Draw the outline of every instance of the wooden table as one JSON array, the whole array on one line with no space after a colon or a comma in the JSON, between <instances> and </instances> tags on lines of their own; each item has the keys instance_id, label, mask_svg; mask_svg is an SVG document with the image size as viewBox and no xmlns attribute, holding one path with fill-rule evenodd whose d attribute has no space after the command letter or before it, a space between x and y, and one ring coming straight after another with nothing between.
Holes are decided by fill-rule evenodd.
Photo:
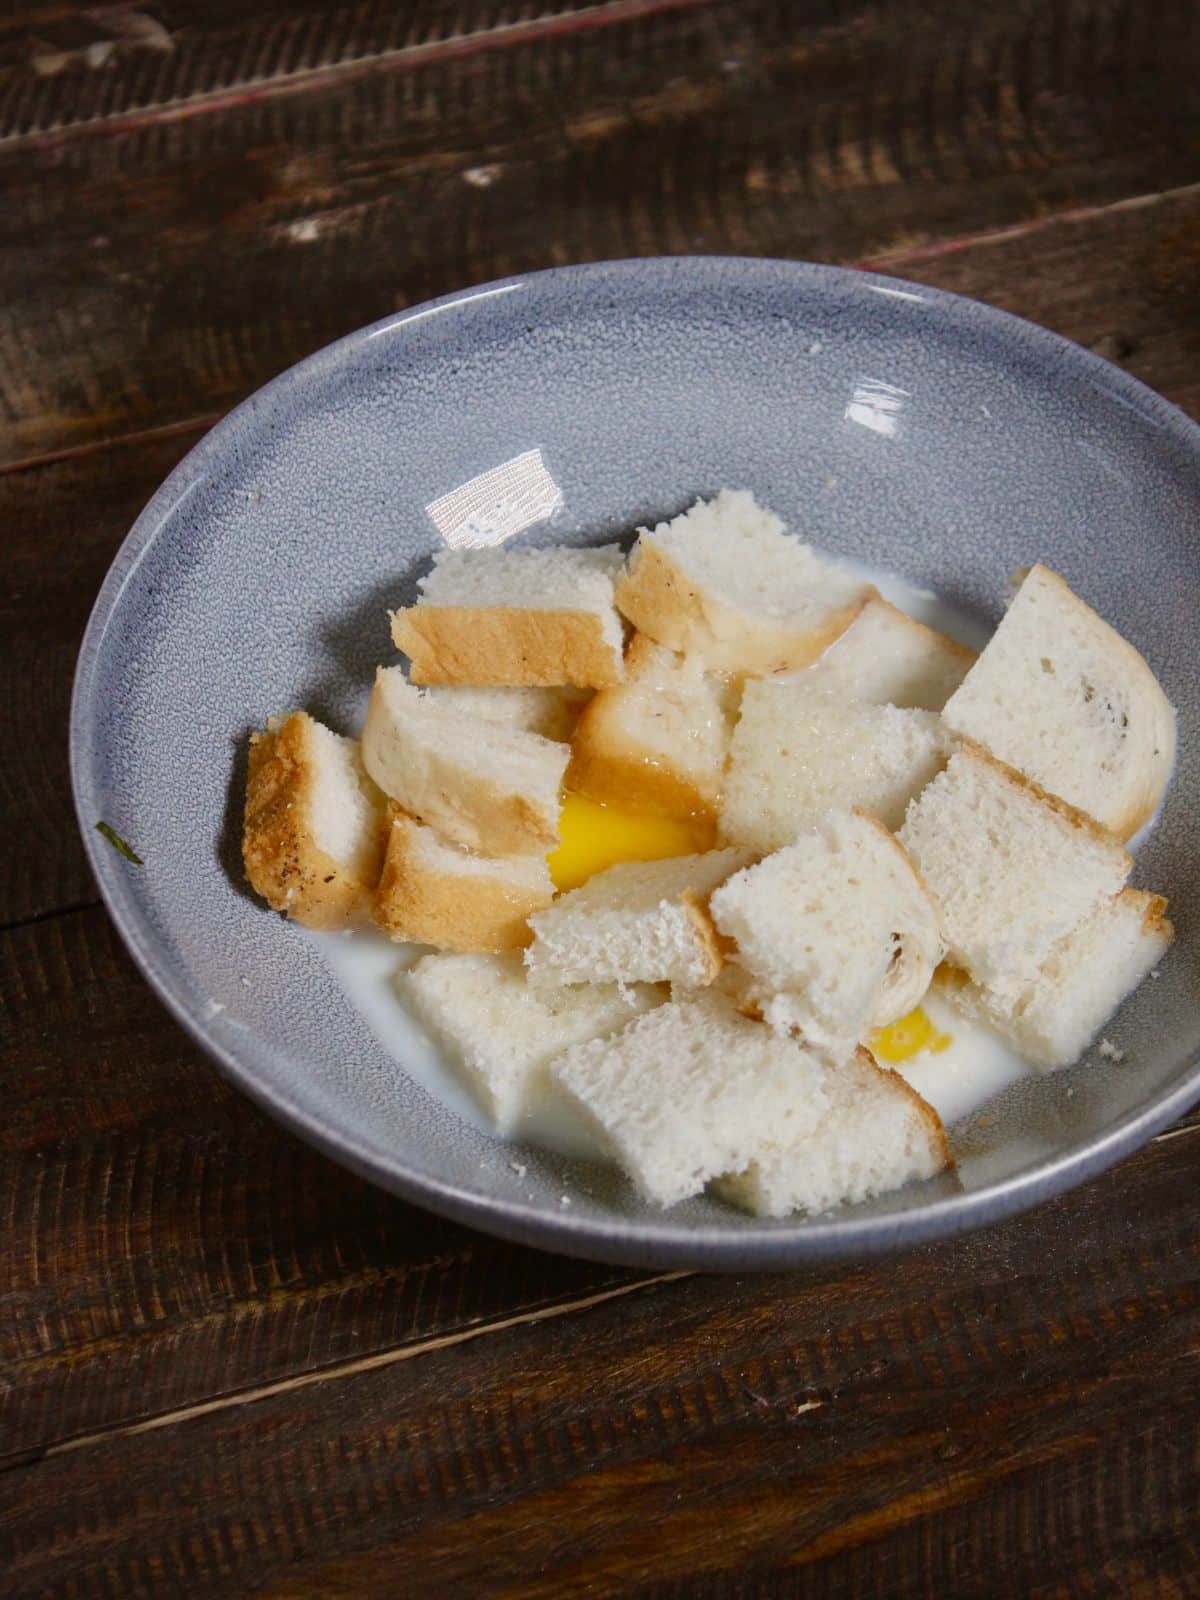
<instances>
[{"instance_id":1,"label":"wooden table","mask_svg":"<svg viewBox=\"0 0 1200 1600\"><path fill-rule=\"evenodd\" d=\"M74 655L89 605L120 539L155 485L230 404L327 340L396 308L480 279L583 259L670 251L764 253L872 265L1004 305L1081 340L1200 414L1200 10L1192 0L1025 0L993 8L941 0L594 0L367 0L145 0L139 7L24 0L0 18L0 561L3 571L0 1001L5 1042L0 1205L0 1590L4 1595L555 1596L1177 1596L1200 1593L1200 1234L1194 1173L1200 1118L1190 1117L1106 1176L1018 1221L900 1258L765 1278L648 1274L577 1263L491 1241L377 1193L282 1133L222 1083L146 990L108 925L83 859L68 793L65 726Z\"/></svg>"}]
</instances>

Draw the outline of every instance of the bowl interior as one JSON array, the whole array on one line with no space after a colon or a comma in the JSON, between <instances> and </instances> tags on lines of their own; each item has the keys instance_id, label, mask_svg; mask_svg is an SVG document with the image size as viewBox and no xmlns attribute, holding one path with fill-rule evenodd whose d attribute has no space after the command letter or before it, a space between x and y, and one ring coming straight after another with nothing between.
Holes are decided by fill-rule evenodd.
<instances>
[{"instance_id":1,"label":"bowl interior","mask_svg":"<svg viewBox=\"0 0 1200 1600\"><path fill-rule=\"evenodd\" d=\"M1186 1103L1199 1044L1195 730L1200 672L1194 641L1200 598L1198 429L1120 372L1027 325L953 297L860 274L785 263L699 260L615 264L546 274L443 301L354 335L278 379L214 430L149 504L107 580L82 653L72 727L76 799L101 886L128 941L166 1000L234 1078L290 1124L379 1181L478 1224L568 1250L640 1262L773 1263L906 1241L975 1223L1062 1187L1112 1158ZM1013 568L1038 558L1053 566L1145 653L1180 712L1178 770L1158 827L1142 850L1134 880L1170 896L1179 938L1170 956L1106 1031L1126 1056L1020 1085L955 1131L958 1173L829 1218L765 1224L704 1201L663 1214L640 1207L617 1176L533 1152L515 1153L455 1117L396 1066L329 974L315 943L250 898L239 873L238 832L246 733L275 711L303 704L344 730L357 727L375 664L392 661L385 608L404 602L441 536L428 508L469 479L537 449L561 500L519 543L601 542L726 485L751 487L801 534L830 551L894 570L994 623ZM91 831L106 819L144 859L134 868Z\"/></svg>"}]
</instances>

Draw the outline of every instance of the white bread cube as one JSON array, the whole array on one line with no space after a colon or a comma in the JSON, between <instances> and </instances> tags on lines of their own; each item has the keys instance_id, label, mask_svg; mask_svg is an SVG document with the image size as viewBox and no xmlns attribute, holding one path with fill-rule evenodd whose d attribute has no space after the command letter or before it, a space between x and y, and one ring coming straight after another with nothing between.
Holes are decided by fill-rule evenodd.
<instances>
[{"instance_id":1,"label":"white bread cube","mask_svg":"<svg viewBox=\"0 0 1200 1600\"><path fill-rule=\"evenodd\" d=\"M530 855L496 858L480 856L443 841L434 831L393 806L386 854L373 905L373 920L394 939L417 942L455 951L496 952L522 948L531 939L528 916L550 905L554 891L545 857Z\"/></svg>"},{"instance_id":2,"label":"white bread cube","mask_svg":"<svg viewBox=\"0 0 1200 1600\"><path fill-rule=\"evenodd\" d=\"M372 778L403 810L434 827L447 840L484 855L544 854L558 840L559 788L570 752L566 745L456 709L442 700L433 700L408 684L400 668L378 669L362 737L363 760Z\"/></svg>"},{"instance_id":3,"label":"white bread cube","mask_svg":"<svg viewBox=\"0 0 1200 1600\"><path fill-rule=\"evenodd\" d=\"M626 652L626 681L617 687L599 691L583 713L574 734L565 787L590 798L643 812L716 817L728 744L732 688L728 680L704 672L693 659L681 656L636 633Z\"/></svg>"},{"instance_id":4,"label":"white bread cube","mask_svg":"<svg viewBox=\"0 0 1200 1600\"><path fill-rule=\"evenodd\" d=\"M616 589L616 605L640 631L674 651L691 655L714 671L761 674L806 667L851 622L873 590L859 578L815 556L809 547L787 533L778 516L758 506L751 492L724 489L711 501L698 501L688 511L651 529L643 528Z\"/></svg>"},{"instance_id":5,"label":"white bread cube","mask_svg":"<svg viewBox=\"0 0 1200 1600\"><path fill-rule=\"evenodd\" d=\"M412 682L421 684L606 686L622 681L624 630L613 604L613 582L624 561L618 546L586 548L444 550L435 556L432 571L419 582L420 597L416 605L391 613L394 644L410 656Z\"/></svg>"},{"instance_id":6,"label":"white bread cube","mask_svg":"<svg viewBox=\"0 0 1200 1600\"><path fill-rule=\"evenodd\" d=\"M1131 869L1131 859L1113 835L1071 807L1048 796L978 748L967 745L953 756L947 767L912 803L899 836L938 907L948 956L977 982L989 986L1001 1004L1013 1004L1025 986L1034 982L1057 942L1075 932L1107 899L1120 891Z\"/></svg>"},{"instance_id":7,"label":"white bread cube","mask_svg":"<svg viewBox=\"0 0 1200 1600\"><path fill-rule=\"evenodd\" d=\"M1142 655L1092 611L1056 573L1038 564L1025 574L1006 614L973 669L944 708L947 724L1045 788L1111 829L1124 840L1152 817L1169 779L1175 754L1175 714Z\"/></svg>"},{"instance_id":8,"label":"white bread cube","mask_svg":"<svg viewBox=\"0 0 1200 1600\"><path fill-rule=\"evenodd\" d=\"M561 742L570 742L580 714L592 696L592 691L568 686L540 687L536 686L510 687L431 686L425 691L427 700L434 704Z\"/></svg>"},{"instance_id":9,"label":"white bread cube","mask_svg":"<svg viewBox=\"0 0 1200 1600\"><path fill-rule=\"evenodd\" d=\"M842 1062L869 1033L911 1012L924 994L943 953L937 911L902 847L882 825L862 812L834 812L795 843L736 873L711 895L709 910L716 928L737 947L731 959L750 976L741 1000L754 1004L772 1028L798 1031L809 1048Z\"/></svg>"},{"instance_id":10,"label":"white bread cube","mask_svg":"<svg viewBox=\"0 0 1200 1600\"><path fill-rule=\"evenodd\" d=\"M1074 931L1056 943L1034 979L1007 1003L954 968L942 970L937 986L956 1007L998 1031L1024 1059L1045 1072L1075 1062L1120 1005L1167 952L1174 932L1164 915L1167 901L1156 895L1128 888L1105 901Z\"/></svg>"},{"instance_id":11,"label":"white bread cube","mask_svg":"<svg viewBox=\"0 0 1200 1600\"><path fill-rule=\"evenodd\" d=\"M855 620L808 670L815 685L850 699L939 713L977 659L974 651L911 617L877 595L868 600Z\"/></svg>"},{"instance_id":12,"label":"white bread cube","mask_svg":"<svg viewBox=\"0 0 1200 1600\"><path fill-rule=\"evenodd\" d=\"M335 929L366 921L383 857L386 801L364 769L357 741L335 734L307 714L299 711L270 720L266 731L251 735L243 836L243 860L249 882L271 907L313 929Z\"/></svg>"},{"instance_id":13,"label":"white bread cube","mask_svg":"<svg viewBox=\"0 0 1200 1600\"><path fill-rule=\"evenodd\" d=\"M891 1192L911 1181L930 1178L952 1164L943 1126L937 1114L899 1075L877 1065L865 1050L860 1050L840 1067L827 1071L822 1082L828 1104L817 1126L798 1137L792 1129L780 1126L744 1170L724 1176L712 1186L714 1193L743 1209L764 1216L783 1216L799 1209L815 1214Z\"/></svg>"},{"instance_id":14,"label":"white bread cube","mask_svg":"<svg viewBox=\"0 0 1200 1600\"><path fill-rule=\"evenodd\" d=\"M900 826L907 804L944 765L952 745L935 713L846 700L814 685L806 673L745 683L739 719L732 734L720 819L721 839L765 852L792 843L800 833L816 825L829 809L857 807L875 816L890 830Z\"/></svg>"},{"instance_id":15,"label":"white bread cube","mask_svg":"<svg viewBox=\"0 0 1200 1600\"><path fill-rule=\"evenodd\" d=\"M663 994L650 988L591 985L535 994L527 984L519 956L466 954L426 956L394 979L396 991L448 1056L501 1134L511 1133L548 1085L546 1066L553 1057L580 1041L605 1038L639 1014L662 1002Z\"/></svg>"},{"instance_id":16,"label":"white bread cube","mask_svg":"<svg viewBox=\"0 0 1200 1600\"><path fill-rule=\"evenodd\" d=\"M745 851L725 850L645 862L626 861L599 873L530 919L534 937L524 957L532 980L540 984L622 981L672 982L695 988L711 982L721 967L719 943L705 908L708 894L749 859Z\"/></svg>"},{"instance_id":17,"label":"white bread cube","mask_svg":"<svg viewBox=\"0 0 1200 1600\"><path fill-rule=\"evenodd\" d=\"M743 1168L773 1135L800 1147L816 1126L827 1105L821 1066L797 1041L777 1036L762 1024L743 1017L723 994L707 991L683 1001L673 1001L631 1023L612 1039L573 1046L550 1063L550 1074L645 1198L665 1207L696 1194L721 1173Z\"/></svg>"}]
</instances>

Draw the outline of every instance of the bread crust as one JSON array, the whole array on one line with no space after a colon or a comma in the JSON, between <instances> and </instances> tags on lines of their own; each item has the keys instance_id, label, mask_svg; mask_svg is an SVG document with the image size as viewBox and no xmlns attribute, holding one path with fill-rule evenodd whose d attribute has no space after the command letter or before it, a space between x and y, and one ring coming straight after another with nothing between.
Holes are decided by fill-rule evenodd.
<instances>
[{"instance_id":1,"label":"bread crust","mask_svg":"<svg viewBox=\"0 0 1200 1600\"><path fill-rule=\"evenodd\" d=\"M715 826L719 809L724 759L710 783L703 783L671 762L664 752L652 751L632 740L622 722L623 696L654 669L654 655L660 648L643 635L634 633L625 656L625 683L597 694L580 715L571 742L572 752L564 783L567 788L603 803L676 817L694 817Z\"/></svg>"},{"instance_id":2,"label":"bread crust","mask_svg":"<svg viewBox=\"0 0 1200 1600\"><path fill-rule=\"evenodd\" d=\"M1151 819L1162 797L1173 768L1176 744L1175 715L1154 673L1138 650L1084 601L1057 572L1039 563L1013 573L1012 586L1017 591L1032 578L1056 593L1060 606L1084 626L1111 662L1112 679L1127 686L1134 715L1128 721L1138 734L1142 747L1131 756L1123 803L1114 802L1111 813L1096 820L1123 841L1131 837ZM953 695L947 705L947 723L954 731L985 745L977 725L969 730L958 723ZM969 688L970 674L962 687Z\"/></svg>"},{"instance_id":3,"label":"bread crust","mask_svg":"<svg viewBox=\"0 0 1200 1600\"><path fill-rule=\"evenodd\" d=\"M894 1087L898 1088L918 1113L928 1135L930 1154L940 1163L937 1171L953 1170L956 1165L941 1118L936 1111L907 1081L902 1075L876 1060L869 1050L861 1045L856 1053L862 1066L871 1068L880 1075L892 1081Z\"/></svg>"},{"instance_id":4,"label":"bread crust","mask_svg":"<svg viewBox=\"0 0 1200 1600\"><path fill-rule=\"evenodd\" d=\"M1151 750L1124 807L1106 822L1108 826L1123 842L1133 836L1153 815L1169 781L1174 764L1176 733L1174 713L1156 677L1143 656L1127 639L1089 607L1060 575L1038 562L1028 573L1040 576L1061 592L1078 611L1084 612L1121 661L1124 671L1137 687L1137 697L1152 729Z\"/></svg>"},{"instance_id":5,"label":"bread crust","mask_svg":"<svg viewBox=\"0 0 1200 1600\"><path fill-rule=\"evenodd\" d=\"M411 660L410 681L416 684L488 686L570 686L601 688L619 684L625 676L622 655L604 635L603 619L594 612L485 607L437 606L423 603L391 613L392 640Z\"/></svg>"},{"instance_id":6,"label":"bread crust","mask_svg":"<svg viewBox=\"0 0 1200 1600\"><path fill-rule=\"evenodd\" d=\"M364 756L369 770L386 793L454 844L488 857L547 853L558 841L559 804L557 780L553 796L518 791L473 769L471 763L475 753L468 743L461 755L447 756L422 740L421 724L403 717L394 718L381 685L385 673L399 669L380 669L368 707L363 736ZM565 769L567 752L563 745L531 735L520 735L553 751ZM376 740L386 750L386 759L372 764ZM474 719L478 727L492 731L492 725ZM498 735L509 736L509 730L495 729Z\"/></svg>"},{"instance_id":7,"label":"bread crust","mask_svg":"<svg viewBox=\"0 0 1200 1600\"><path fill-rule=\"evenodd\" d=\"M315 845L309 820L315 782L315 757L312 738L313 721L305 712L291 712L275 729L251 734L243 835L243 862L250 885L272 908L313 929L324 930L358 925L368 920L376 873L358 876Z\"/></svg>"},{"instance_id":8,"label":"bread crust","mask_svg":"<svg viewBox=\"0 0 1200 1600\"><path fill-rule=\"evenodd\" d=\"M443 872L420 859L415 821L393 804L383 869L373 900L373 919L394 940L409 940L459 952L494 953L523 948L533 939L527 917L550 904L553 890L540 893L507 882L499 872L494 878Z\"/></svg>"},{"instance_id":9,"label":"bread crust","mask_svg":"<svg viewBox=\"0 0 1200 1600\"><path fill-rule=\"evenodd\" d=\"M701 791L676 769L622 749L613 741L613 729L606 727L603 712L584 734L580 729L565 777L565 788L593 800L635 811L708 821L715 828L719 804L719 791Z\"/></svg>"},{"instance_id":10,"label":"bread crust","mask_svg":"<svg viewBox=\"0 0 1200 1600\"><path fill-rule=\"evenodd\" d=\"M708 911L708 894L701 894L694 890L684 890L680 902L698 944L700 958L705 966L697 987L703 987L712 984L720 972L724 961L720 937Z\"/></svg>"},{"instance_id":11,"label":"bread crust","mask_svg":"<svg viewBox=\"0 0 1200 1600\"><path fill-rule=\"evenodd\" d=\"M558 812L550 815L525 795L509 791L487 780L471 776L471 797L466 801L447 787L441 787L437 804L421 807L422 811L448 840L483 855L547 854L558 842Z\"/></svg>"},{"instance_id":12,"label":"bread crust","mask_svg":"<svg viewBox=\"0 0 1200 1600\"><path fill-rule=\"evenodd\" d=\"M634 625L652 639L679 652L694 654L713 669L759 676L800 669L811 664L854 620L873 591L868 588L854 602L831 611L813 628L800 633L745 616L713 595L696 588L676 563L654 544L642 539L635 548L625 573L618 578L614 592L615 605Z\"/></svg>"},{"instance_id":13,"label":"bread crust","mask_svg":"<svg viewBox=\"0 0 1200 1600\"><path fill-rule=\"evenodd\" d=\"M964 667L964 673L978 658L978 652L950 636L920 621L877 594L867 601L870 606L899 620L908 628L928 642L939 654L954 659Z\"/></svg>"},{"instance_id":14,"label":"bread crust","mask_svg":"<svg viewBox=\"0 0 1200 1600\"><path fill-rule=\"evenodd\" d=\"M1025 792L1048 807L1060 817L1098 842L1118 849L1125 860L1128 870L1132 870L1133 858L1124 847L1122 838L1096 819L1044 788L1034 780L997 758L984 746L969 738L963 737L960 752L967 757L991 768L1014 788Z\"/></svg>"}]
</instances>

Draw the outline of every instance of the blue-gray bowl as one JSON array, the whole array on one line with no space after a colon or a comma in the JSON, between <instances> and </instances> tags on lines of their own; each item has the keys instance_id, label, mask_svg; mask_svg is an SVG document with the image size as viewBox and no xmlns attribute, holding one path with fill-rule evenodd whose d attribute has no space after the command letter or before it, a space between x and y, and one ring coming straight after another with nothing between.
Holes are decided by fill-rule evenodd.
<instances>
[{"instance_id":1,"label":"blue-gray bowl","mask_svg":"<svg viewBox=\"0 0 1200 1600\"><path fill-rule=\"evenodd\" d=\"M892 279L790 262L703 258L632 261L558 270L465 292L395 316L342 340L274 380L219 424L171 475L137 520L103 585L82 646L71 716L72 775L80 822L104 901L150 984L231 1080L290 1128L363 1175L416 1202L489 1231L563 1251L640 1265L761 1268L909 1245L989 1222L1078 1184L1148 1139L1200 1096L1196 736L1200 694L1200 428L1123 372L1041 329L973 302ZM1057 569L1146 655L1180 712L1179 766L1159 826L1141 854L1137 880L1172 898L1177 945L1107 1031L1126 1057L1119 1065L1090 1056L1070 1071L1020 1084L954 1133L958 1173L828 1217L764 1223L703 1200L664 1213L640 1206L617 1176L492 1141L454 1116L397 1068L335 983L310 937L253 902L239 877L237 783L247 732L279 708L305 703L342 728L357 725L374 664L391 658L384 607L404 601L440 535L428 508L468 479L537 449L562 498L558 510L520 536L521 542L602 541L726 485L748 486L819 546L897 571L994 621L1012 568L1038 558ZM127 861L94 828L102 819L133 845L144 865Z\"/></svg>"}]
</instances>

